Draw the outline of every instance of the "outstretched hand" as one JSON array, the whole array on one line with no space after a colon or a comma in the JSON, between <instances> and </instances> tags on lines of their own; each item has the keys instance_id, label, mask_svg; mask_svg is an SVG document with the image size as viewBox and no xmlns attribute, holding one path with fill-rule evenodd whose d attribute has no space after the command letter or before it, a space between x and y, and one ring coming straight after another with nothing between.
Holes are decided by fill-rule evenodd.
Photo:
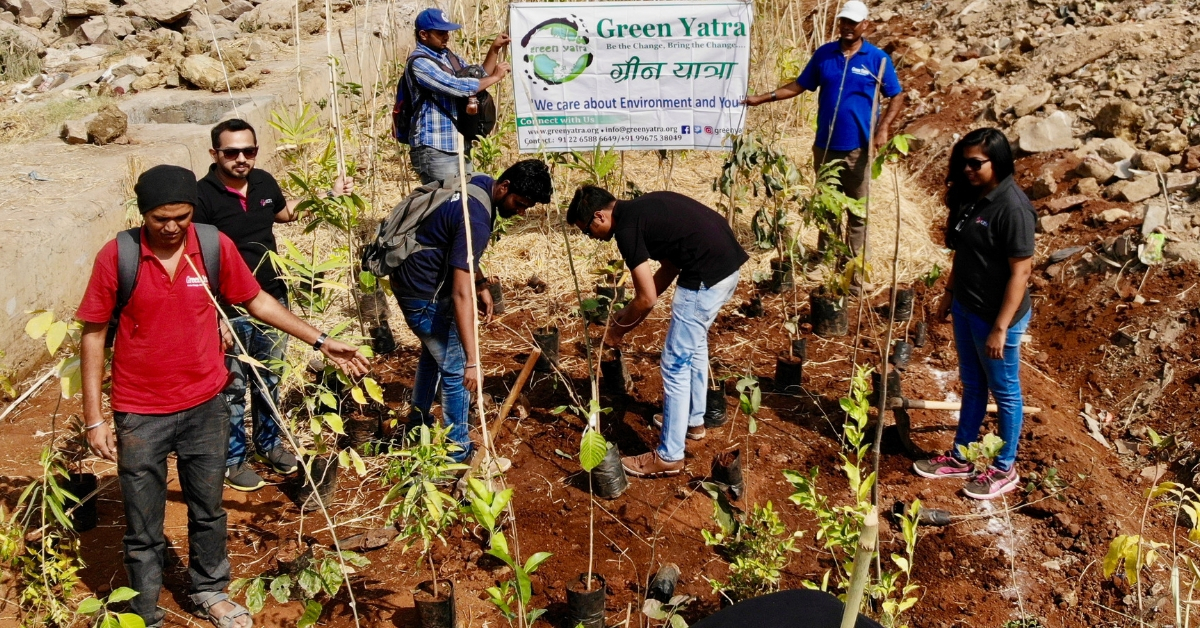
<instances>
[{"instance_id":1,"label":"outstretched hand","mask_svg":"<svg viewBox=\"0 0 1200 628\"><path fill-rule=\"evenodd\" d=\"M352 376L359 377L366 375L370 367L366 357L355 347L346 343L329 338L321 347L320 352L330 359L339 369Z\"/></svg>"}]
</instances>

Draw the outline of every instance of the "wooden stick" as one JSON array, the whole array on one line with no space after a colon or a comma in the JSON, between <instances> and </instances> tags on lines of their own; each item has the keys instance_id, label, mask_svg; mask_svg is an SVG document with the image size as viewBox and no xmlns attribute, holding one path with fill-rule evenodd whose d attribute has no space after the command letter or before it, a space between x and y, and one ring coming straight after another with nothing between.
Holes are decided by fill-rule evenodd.
<instances>
[{"instance_id":1,"label":"wooden stick","mask_svg":"<svg viewBox=\"0 0 1200 628\"><path fill-rule=\"evenodd\" d=\"M851 581L847 592L841 624L841 628L854 628L858 620L859 610L869 578L871 560L875 552L879 526L877 506L873 506L864 519L855 556Z\"/></svg>"},{"instance_id":2,"label":"wooden stick","mask_svg":"<svg viewBox=\"0 0 1200 628\"><path fill-rule=\"evenodd\" d=\"M889 408L919 409L934 410L943 410L956 411L962 409L962 402L926 400L903 398L890 398L888 405ZM1035 414L1041 412L1041 408L1029 406L1023 406L1023 412L1027 414ZM987 412L997 412L998 408L996 404L987 404Z\"/></svg>"},{"instance_id":3,"label":"wooden stick","mask_svg":"<svg viewBox=\"0 0 1200 628\"><path fill-rule=\"evenodd\" d=\"M519 397L521 391L524 387L530 377L537 362L542 353L541 348L535 346L531 354L524 365L517 378L508 396L501 407L497 418L494 423L495 427L492 433L493 440L498 436L506 418Z\"/></svg>"}]
</instances>

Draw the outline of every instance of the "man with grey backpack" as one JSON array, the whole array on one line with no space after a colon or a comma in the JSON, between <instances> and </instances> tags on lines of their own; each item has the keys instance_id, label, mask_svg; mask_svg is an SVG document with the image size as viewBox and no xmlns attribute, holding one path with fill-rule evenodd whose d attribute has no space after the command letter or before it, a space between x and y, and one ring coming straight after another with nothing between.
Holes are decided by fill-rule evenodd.
<instances>
[{"instance_id":1,"label":"man with grey backpack","mask_svg":"<svg viewBox=\"0 0 1200 628\"><path fill-rule=\"evenodd\" d=\"M468 356L477 356L471 311L478 299L486 321L492 314L492 299L477 265L490 240L496 216L506 218L521 215L536 204L550 202L553 186L548 166L536 159L517 162L495 179L483 174L472 174L467 185L473 260L468 263L466 229L462 207L460 179L436 180L420 187L399 204L379 227L376 240L363 251L363 268L379 276L389 276L392 288L407 324L423 345L417 367L407 427L433 422L430 410L440 383L443 424L450 428L449 439L461 449L452 455L458 463L469 459L473 453L468 424L470 393L482 382L479 365L468 361ZM476 267L476 285L471 284L469 263Z\"/></svg>"}]
</instances>

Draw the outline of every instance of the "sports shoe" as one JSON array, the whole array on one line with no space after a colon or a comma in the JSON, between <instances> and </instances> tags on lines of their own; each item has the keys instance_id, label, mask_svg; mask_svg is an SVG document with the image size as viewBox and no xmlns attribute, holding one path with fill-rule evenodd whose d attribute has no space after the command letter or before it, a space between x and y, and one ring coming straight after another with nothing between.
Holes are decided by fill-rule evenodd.
<instances>
[{"instance_id":1,"label":"sports shoe","mask_svg":"<svg viewBox=\"0 0 1200 628\"><path fill-rule=\"evenodd\" d=\"M920 476L933 479L948 478L967 478L974 475L973 467L967 463L958 460L949 455L941 454L925 460L919 460L913 464L913 470Z\"/></svg>"},{"instance_id":2,"label":"sports shoe","mask_svg":"<svg viewBox=\"0 0 1200 628\"><path fill-rule=\"evenodd\" d=\"M298 462L295 456L283 446L280 445L264 453L255 453L255 459L268 465L276 472L280 474L287 475L295 472L298 468Z\"/></svg>"},{"instance_id":3,"label":"sports shoe","mask_svg":"<svg viewBox=\"0 0 1200 628\"><path fill-rule=\"evenodd\" d=\"M236 490L246 492L251 492L256 491L267 484L245 461L237 464L226 467L224 484Z\"/></svg>"},{"instance_id":4,"label":"sports shoe","mask_svg":"<svg viewBox=\"0 0 1200 628\"><path fill-rule=\"evenodd\" d=\"M688 426L686 433L686 439L698 441L704 439L706 435L706 429L703 424L698 426ZM653 416L652 423L655 427L661 430L663 419L663 414L659 413Z\"/></svg>"},{"instance_id":5,"label":"sports shoe","mask_svg":"<svg viewBox=\"0 0 1200 628\"><path fill-rule=\"evenodd\" d=\"M671 462L663 460L658 456L656 451L651 451L641 455L622 457L621 462L626 473L636 477L661 477L679 475L685 466L683 460Z\"/></svg>"},{"instance_id":6,"label":"sports shoe","mask_svg":"<svg viewBox=\"0 0 1200 628\"><path fill-rule=\"evenodd\" d=\"M1019 476L1015 470L1015 467L1005 471L989 466L985 471L979 474L964 487L964 494L969 497L981 500L989 500L1017 488L1019 483Z\"/></svg>"}]
</instances>

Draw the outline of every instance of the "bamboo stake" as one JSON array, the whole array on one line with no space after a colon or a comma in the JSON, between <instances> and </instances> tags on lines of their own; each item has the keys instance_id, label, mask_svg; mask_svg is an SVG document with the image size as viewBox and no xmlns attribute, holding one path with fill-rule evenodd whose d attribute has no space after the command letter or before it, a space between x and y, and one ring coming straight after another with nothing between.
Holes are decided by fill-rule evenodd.
<instances>
[{"instance_id":1,"label":"bamboo stake","mask_svg":"<svg viewBox=\"0 0 1200 628\"><path fill-rule=\"evenodd\" d=\"M872 450L875 481L872 485L872 505L878 507L879 487L878 475L882 435L886 410L885 405L888 398L887 391L887 372L894 327L901 222L898 180L896 186L896 230L892 266L892 281L886 339L883 345L883 354L880 368L881 378L881 389L879 396L878 421ZM880 61L879 71L876 81L872 110L871 127L871 136L868 147L868 185L867 208L870 202L870 183L873 172L874 144L875 140L881 84L886 67L887 59ZM865 219L869 233L869 212ZM864 250L866 246L868 238L864 238ZM864 255L864 274L865 272L865 253Z\"/></svg>"},{"instance_id":2,"label":"bamboo stake","mask_svg":"<svg viewBox=\"0 0 1200 628\"><path fill-rule=\"evenodd\" d=\"M957 411L962 409L962 403L958 402L929 400L911 399L899 397L894 397L889 400L887 407L891 409L897 408L910 409L940 410ZM1040 407L1027 406L1023 406L1023 412L1027 414L1035 414L1042 411ZM998 412L998 405L993 403L986 406L988 412Z\"/></svg>"},{"instance_id":3,"label":"bamboo stake","mask_svg":"<svg viewBox=\"0 0 1200 628\"><path fill-rule=\"evenodd\" d=\"M878 512L877 506L873 506L867 514L863 522L863 528L859 538L850 585L847 592L841 624L841 628L854 628L857 622L862 600L869 578L871 559L875 552L879 529Z\"/></svg>"},{"instance_id":4,"label":"bamboo stake","mask_svg":"<svg viewBox=\"0 0 1200 628\"><path fill-rule=\"evenodd\" d=\"M483 370L479 346L479 324L477 308L471 307L472 332L475 346L475 355L468 357L476 363L477 375L476 405L484 444L484 465L491 464L494 460L491 446L491 441L483 401ZM465 167L465 138L459 133L455 133L458 152L459 178L461 187L460 192L464 223L464 233L466 242L468 269L471 285L475 286L475 264L469 206L469 197L467 189L467 173ZM490 488L492 474L486 465L485 475Z\"/></svg>"}]
</instances>

